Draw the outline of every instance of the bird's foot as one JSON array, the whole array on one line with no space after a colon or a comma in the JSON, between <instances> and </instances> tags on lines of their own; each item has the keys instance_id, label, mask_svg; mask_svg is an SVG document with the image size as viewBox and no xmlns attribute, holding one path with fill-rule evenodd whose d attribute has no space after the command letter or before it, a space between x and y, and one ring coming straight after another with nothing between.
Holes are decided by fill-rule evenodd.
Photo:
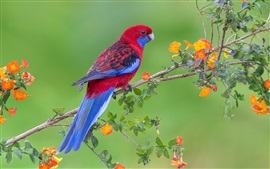
<instances>
[{"instance_id":1,"label":"bird's foot","mask_svg":"<svg viewBox=\"0 0 270 169\"><path fill-rule=\"evenodd\" d=\"M129 84L128 84L122 88L126 93L131 92L132 92L132 86Z\"/></svg>"}]
</instances>

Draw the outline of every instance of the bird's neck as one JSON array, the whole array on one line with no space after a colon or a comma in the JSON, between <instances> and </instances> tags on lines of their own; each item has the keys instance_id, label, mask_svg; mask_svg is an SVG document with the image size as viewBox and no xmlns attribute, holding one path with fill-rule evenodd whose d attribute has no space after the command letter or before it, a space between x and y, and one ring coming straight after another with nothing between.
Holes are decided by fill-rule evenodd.
<instances>
[{"instance_id":1,"label":"bird's neck","mask_svg":"<svg viewBox=\"0 0 270 169\"><path fill-rule=\"evenodd\" d=\"M143 50L144 48L136 41L131 40L126 38L121 37L119 40L120 42L125 43L131 46L141 58L142 59L143 54Z\"/></svg>"}]
</instances>

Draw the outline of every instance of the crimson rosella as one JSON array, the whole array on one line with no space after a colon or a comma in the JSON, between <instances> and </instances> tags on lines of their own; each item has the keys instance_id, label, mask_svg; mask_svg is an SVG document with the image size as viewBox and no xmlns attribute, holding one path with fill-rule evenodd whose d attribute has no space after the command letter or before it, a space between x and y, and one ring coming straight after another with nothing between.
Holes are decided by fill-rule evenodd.
<instances>
[{"instance_id":1,"label":"crimson rosella","mask_svg":"<svg viewBox=\"0 0 270 169\"><path fill-rule=\"evenodd\" d=\"M118 41L117 41L111 46L102 52L97 59L95 63L90 69L86 75L73 84L82 86L83 84L87 83L87 91L83 99L76 115L62 143L58 149L58 153L64 150L67 154L71 149L78 150L90 129L93 125L106 109L115 89L118 88L124 88L128 87L128 82L133 78L141 64L143 57L143 50L145 45L150 41L154 39L154 35L150 27L145 25L133 25L135 26L128 27L122 34Z\"/></svg>"}]
</instances>

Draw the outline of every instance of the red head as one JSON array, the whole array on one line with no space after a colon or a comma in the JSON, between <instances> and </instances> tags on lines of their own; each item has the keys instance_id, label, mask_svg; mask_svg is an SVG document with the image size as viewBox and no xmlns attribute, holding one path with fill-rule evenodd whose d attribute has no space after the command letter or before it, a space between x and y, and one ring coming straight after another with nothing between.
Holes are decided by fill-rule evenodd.
<instances>
[{"instance_id":1,"label":"red head","mask_svg":"<svg viewBox=\"0 0 270 169\"><path fill-rule=\"evenodd\" d=\"M151 27L150 27L146 25L133 25L135 26L131 26L126 29L125 30L122 34L120 39L139 46L142 48L146 45L145 44L154 39L154 35L152 31Z\"/></svg>"}]
</instances>

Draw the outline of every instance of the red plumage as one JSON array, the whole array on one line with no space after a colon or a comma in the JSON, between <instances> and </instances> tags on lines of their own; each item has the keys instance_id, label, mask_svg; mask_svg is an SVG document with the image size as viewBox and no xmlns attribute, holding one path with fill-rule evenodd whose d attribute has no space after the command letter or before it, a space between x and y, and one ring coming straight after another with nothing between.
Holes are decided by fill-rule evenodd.
<instances>
[{"instance_id":1,"label":"red plumage","mask_svg":"<svg viewBox=\"0 0 270 169\"><path fill-rule=\"evenodd\" d=\"M137 39L141 36L143 31L147 35L152 33L152 29L145 25L136 25L126 29L122 34L118 41L116 42L110 47L100 54L100 55L97 59L95 64L91 67L90 71L93 70L106 71L112 69L116 69L122 66L120 62L124 60L128 57L133 53L137 56L142 60L143 58L143 47L139 44ZM138 69L137 68L134 72L116 76L100 79L92 80L88 82L87 95L89 97L94 97L105 91L111 87L115 87L117 88L121 87L125 88L128 84L129 81L133 78L136 73Z\"/></svg>"},{"instance_id":2,"label":"red plumage","mask_svg":"<svg viewBox=\"0 0 270 169\"><path fill-rule=\"evenodd\" d=\"M154 38L150 27L143 25L136 25L126 29L121 36L120 39L102 53L97 59L94 65L90 69L86 75L74 83L74 85L83 85L84 83L88 83L86 96L83 99L76 115L58 150L60 152L64 150L66 154L72 150L79 150L81 144L92 126L103 113L108 105L115 89L121 87L126 87L139 68L143 57L143 46Z\"/></svg>"}]
</instances>

